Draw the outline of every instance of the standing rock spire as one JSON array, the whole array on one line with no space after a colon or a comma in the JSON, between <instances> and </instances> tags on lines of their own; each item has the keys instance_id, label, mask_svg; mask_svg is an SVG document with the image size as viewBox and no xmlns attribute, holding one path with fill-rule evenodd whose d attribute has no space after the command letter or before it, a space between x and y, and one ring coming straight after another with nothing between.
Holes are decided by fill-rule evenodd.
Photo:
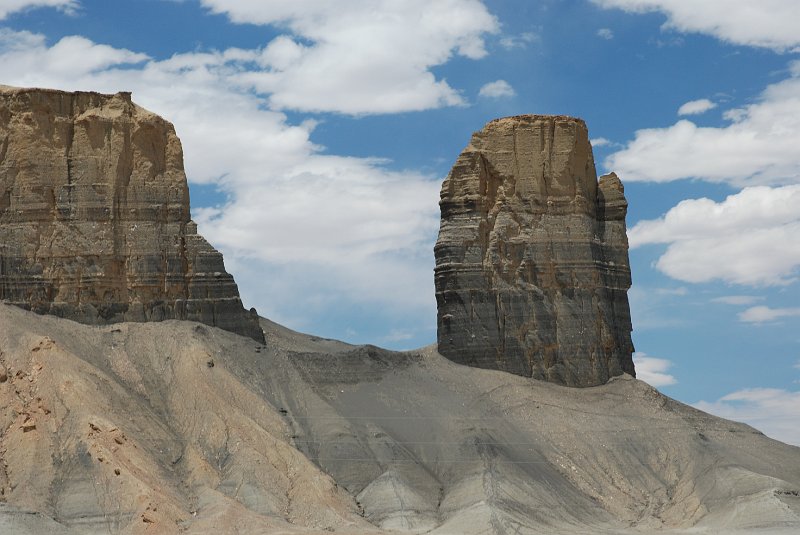
<instances>
[{"instance_id":1,"label":"standing rock spire","mask_svg":"<svg viewBox=\"0 0 800 535\"><path fill-rule=\"evenodd\" d=\"M181 144L170 122L132 103L129 93L108 94L0 87L0 300L40 313L50 313L88 324L175 319L200 321L264 342L256 312L244 310L233 277L225 272L222 256L201 237L190 218L189 197Z\"/></svg>"},{"instance_id":2,"label":"standing rock spire","mask_svg":"<svg viewBox=\"0 0 800 535\"><path fill-rule=\"evenodd\" d=\"M435 281L438 310L438 345L440 353L451 360L471 366L501 370L580 388L604 383L612 376L633 372L631 324L627 292L631 284L625 221L627 205L622 184L615 174L606 175L598 182L586 124L580 119L562 116L525 115L493 120L473 136L443 183L441 194L441 226L435 249Z\"/></svg>"}]
</instances>

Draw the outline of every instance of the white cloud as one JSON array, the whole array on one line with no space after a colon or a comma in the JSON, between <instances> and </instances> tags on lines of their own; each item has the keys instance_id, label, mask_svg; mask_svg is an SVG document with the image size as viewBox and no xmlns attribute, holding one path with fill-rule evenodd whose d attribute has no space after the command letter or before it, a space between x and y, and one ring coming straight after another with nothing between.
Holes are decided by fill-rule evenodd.
<instances>
[{"instance_id":1,"label":"white cloud","mask_svg":"<svg viewBox=\"0 0 800 535\"><path fill-rule=\"evenodd\" d=\"M312 261L327 265L332 269L345 268L383 254L412 250L435 233L438 223L435 203L440 187L439 181L413 172L395 172L384 169L378 161L313 154L308 152L305 160L285 168L272 171L265 177L263 169L256 178L241 176L233 187L245 186L247 195L239 195L227 206L200 213L198 219L211 240L240 255L281 263ZM265 167L269 164L269 156L260 158Z\"/></svg>"},{"instance_id":2,"label":"white cloud","mask_svg":"<svg viewBox=\"0 0 800 535\"><path fill-rule=\"evenodd\" d=\"M676 0L591 0L596 4L606 8L619 8L629 12L639 13L659 11L669 17L665 26L682 32L694 32L707 34L732 43L752 46L769 48L780 51L791 49L800 45L800 34L797 30L797 22L800 18L800 3L795 0L761 0L757 2L750 0L708 0L698 1Z\"/></svg>"},{"instance_id":3,"label":"white cloud","mask_svg":"<svg viewBox=\"0 0 800 535\"><path fill-rule=\"evenodd\" d=\"M641 181L664 182L688 178L697 178L713 182L725 182L739 186L763 184L770 185L796 183L800 182L800 159L797 149L800 144L800 62L793 62L790 66L790 77L766 88L756 103L726 112L725 117L731 123L722 127L700 127L688 120L681 120L669 127L639 130L626 148L609 156L604 162L606 167L615 170L625 181Z\"/></svg>"},{"instance_id":4,"label":"white cloud","mask_svg":"<svg viewBox=\"0 0 800 535\"><path fill-rule=\"evenodd\" d=\"M800 391L794 392L780 389L764 388L752 388L737 391L727 395L714 402L701 401L692 405L703 411L728 419L745 422L771 437L784 442L800 446Z\"/></svg>"},{"instance_id":5,"label":"white cloud","mask_svg":"<svg viewBox=\"0 0 800 535\"><path fill-rule=\"evenodd\" d=\"M738 315L740 321L750 323L764 323L773 322L782 318L795 317L800 317L800 308L772 308L765 306L756 306L748 309L742 312Z\"/></svg>"},{"instance_id":6,"label":"white cloud","mask_svg":"<svg viewBox=\"0 0 800 535\"><path fill-rule=\"evenodd\" d=\"M477 60L487 55L483 36L499 31L499 23L480 0L351 0L298 2L294 0L202 0L202 4L213 12L226 14L233 22L279 26L291 32L275 39L266 47L258 61L261 68L230 75L242 86L268 95L270 108L357 114L388 113L467 104L459 91L434 75L430 68L445 64L454 54Z\"/></svg>"},{"instance_id":7,"label":"white cloud","mask_svg":"<svg viewBox=\"0 0 800 535\"><path fill-rule=\"evenodd\" d=\"M708 99L698 99L700 100L695 100L684 103L678 110L678 115L682 116L689 115L699 115L717 107L717 104Z\"/></svg>"},{"instance_id":8,"label":"white cloud","mask_svg":"<svg viewBox=\"0 0 800 535\"><path fill-rule=\"evenodd\" d=\"M511 85L504 80L498 80L482 86L479 91L479 96L486 98L500 98L513 97L516 93Z\"/></svg>"},{"instance_id":9,"label":"white cloud","mask_svg":"<svg viewBox=\"0 0 800 535\"><path fill-rule=\"evenodd\" d=\"M524 33L517 35L506 36L500 39L499 43L501 47L505 48L506 50L521 49L525 49L530 44L541 39L535 32L524 32Z\"/></svg>"},{"instance_id":10,"label":"white cloud","mask_svg":"<svg viewBox=\"0 0 800 535\"><path fill-rule=\"evenodd\" d=\"M5 84L107 92L132 91L135 102L173 121L184 146L187 175L193 183L216 184L228 194L229 202L223 206L193 209L202 233L224 253L227 267L235 274L247 306L256 306L262 314L289 321L296 328L349 306L394 318L386 329L420 329L418 318L426 318L430 324L435 313L431 252L438 222L439 179L413 171L392 171L384 160L326 154L311 139L314 121L290 124L285 114L268 109L267 97L244 90L234 79L260 57L263 51L231 49L222 52L178 54L164 61L146 60L146 56L93 43L82 38L67 37L49 47L41 35L4 30L0 38L0 60Z\"/></svg>"},{"instance_id":11,"label":"white cloud","mask_svg":"<svg viewBox=\"0 0 800 535\"><path fill-rule=\"evenodd\" d=\"M763 301L763 297L744 295L732 295L730 296L724 296L712 299L711 302L732 305L744 306L753 304L759 301Z\"/></svg>"},{"instance_id":12,"label":"white cloud","mask_svg":"<svg viewBox=\"0 0 800 535\"><path fill-rule=\"evenodd\" d=\"M27 68L33 70L33 66L44 71L44 75L66 79L71 76L77 78L114 66L140 63L148 59L147 55L133 52L125 49L117 49L104 45L98 45L82 37L76 36L64 37L50 48L46 46L44 36L25 31L19 32L0 27L0 50L3 60L3 74L5 83L10 83L10 76L15 76L18 85L27 85L26 80L36 80L38 75L32 72L29 77L24 76Z\"/></svg>"},{"instance_id":13,"label":"white cloud","mask_svg":"<svg viewBox=\"0 0 800 535\"><path fill-rule=\"evenodd\" d=\"M633 356L636 373L637 378L655 387L667 386L672 385L677 383L677 379L673 376L667 373L672 364L670 360L652 357L640 352L635 352Z\"/></svg>"},{"instance_id":14,"label":"white cloud","mask_svg":"<svg viewBox=\"0 0 800 535\"><path fill-rule=\"evenodd\" d=\"M614 34L612 30L608 28L602 28L597 30L596 35L601 38L606 40L610 40L614 38Z\"/></svg>"},{"instance_id":15,"label":"white cloud","mask_svg":"<svg viewBox=\"0 0 800 535\"><path fill-rule=\"evenodd\" d=\"M595 148L606 146L612 146L617 145L609 139L602 137L597 137L599 138L594 138L590 140L591 145Z\"/></svg>"},{"instance_id":16,"label":"white cloud","mask_svg":"<svg viewBox=\"0 0 800 535\"><path fill-rule=\"evenodd\" d=\"M22 11L28 9L47 7L51 7L56 8L67 13L71 13L80 6L78 0L0 0L0 20L7 18L10 14Z\"/></svg>"},{"instance_id":17,"label":"white cloud","mask_svg":"<svg viewBox=\"0 0 800 535\"><path fill-rule=\"evenodd\" d=\"M640 221L629 232L630 246L634 248L650 244L668 244L667 251L656 261L656 267L672 278L695 283L718 279L731 283L761 286L787 284L794 280L800 267L800 210L800 185L772 188L763 186L747 188L719 203L706 198L682 201L659 219Z\"/></svg>"}]
</instances>

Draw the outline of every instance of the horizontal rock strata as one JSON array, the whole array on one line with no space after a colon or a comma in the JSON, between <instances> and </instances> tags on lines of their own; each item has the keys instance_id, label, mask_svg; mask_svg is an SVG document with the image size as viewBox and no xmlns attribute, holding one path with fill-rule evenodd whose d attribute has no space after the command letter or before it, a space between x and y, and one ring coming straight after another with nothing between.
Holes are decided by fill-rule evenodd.
<instances>
[{"instance_id":1,"label":"horizontal rock strata","mask_svg":"<svg viewBox=\"0 0 800 535\"><path fill-rule=\"evenodd\" d=\"M39 313L53 314L88 324L175 319L199 321L263 341L256 312L244 310L233 277L225 271L222 256L201 237L190 218L189 197L181 145L170 122L132 103L129 93L104 94L1 87L0 92L0 299Z\"/></svg>"},{"instance_id":2,"label":"horizontal rock strata","mask_svg":"<svg viewBox=\"0 0 800 535\"><path fill-rule=\"evenodd\" d=\"M476 367L496 369L572 386L596 386L623 372L634 374L629 307L627 293L631 283L625 223L627 205L621 181L613 174L602 177L598 183L586 125L582 120L570 117L527 115L494 120L474 135L443 184L441 195L441 228L435 248L435 280L438 311L438 345L440 353L454 361Z\"/></svg>"}]
</instances>

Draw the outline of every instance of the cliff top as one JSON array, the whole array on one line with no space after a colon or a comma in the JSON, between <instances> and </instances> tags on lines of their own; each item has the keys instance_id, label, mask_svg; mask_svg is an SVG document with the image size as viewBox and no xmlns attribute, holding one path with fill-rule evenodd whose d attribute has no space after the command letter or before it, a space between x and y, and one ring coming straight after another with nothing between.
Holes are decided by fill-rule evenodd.
<instances>
[{"instance_id":1,"label":"cliff top","mask_svg":"<svg viewBox=\"0 0 800 535\"><path fill-rule=\"evenodd\" d=\"M105 93L93 91L73 91L57 89L30 87L19 87L0 84L0 97L18 96L28 94L35 94L59 97L69 97L82 96L89 97L91 102L94 100L104 103L120 103L126 108L134 111L143 119L153 119L165 122L171 124L170 122L159 115L139 105L132 101L132 93L127 91L122 91L114 93ZM86 109L95 109L97 106L88 105ZM96 115L104 116L100 113Z\"/></svg>"},{"instance_id":2,"label":"cliff top","mask_svg":"<svg viewBox=\"0 0 800 535\"><path fill-rule=\"evenodd\" d=\"M529 124L542 121L565 122L573 122L585 126L585 121L578 117L563 115L533 114L522 114L518 115L503 117L491 120L485 124L484 129L488 129L492 127L504 125L510 125Z\"/></svg>"},{"instance_id":3,"label":"cliff top","mask_svg":"<svg viewBox=\"0 0 800 535\"><path fill-rule=\"evenodd\" d=\"M112 98L116 96L121 96L130 101L132 93L123 91L115 93L105 93L94 91L82 91L78 90L74 91L49 88L27 87L9 86L11 85L0 84L0 93L27 93L34 92L38 93L59 94L67 95L80 94L86 94Z\"/></svg>"}]
</instances>

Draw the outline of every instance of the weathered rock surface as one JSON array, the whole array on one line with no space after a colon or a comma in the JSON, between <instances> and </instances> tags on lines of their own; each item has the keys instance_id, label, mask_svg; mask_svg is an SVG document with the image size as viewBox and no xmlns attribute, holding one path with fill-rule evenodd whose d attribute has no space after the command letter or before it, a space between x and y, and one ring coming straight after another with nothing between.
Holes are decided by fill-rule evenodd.
<instances>
[{"instance_id":1,"label":"weathered rock surface","mask_svg":"<svg viewBox=\"0 0 800 535\"><path fill-rule=\"evenodd\" d=\"M256 313L244 310L233 277L225 272L222 256L197 234L196 226L190 219L188 187L184 171L181 145L170 122L132 103L129 93L108 94L0 87L0 299L36 312L52 314L89 324L177 319L198 321L264 341Z\"/></svg>"},{"instance_id":2,"label":"weathered rock surface","mask_svg":"<svg viewBox=\"0 0 800 535\"><path fill-rule=\"evenodd\" d=\"M627 292L631 283L625 222L627 206L621 181L613 174L597 179L587 128L582 120L570 117L525 115L494 120L474 135L444 182L441 193L441 228L435 248L435 277L438 312L438 346L441 354L461 364L500 370L572 386L596 386L624 372L633 374L631 324Z\"/></svg>"}]
</instances>

